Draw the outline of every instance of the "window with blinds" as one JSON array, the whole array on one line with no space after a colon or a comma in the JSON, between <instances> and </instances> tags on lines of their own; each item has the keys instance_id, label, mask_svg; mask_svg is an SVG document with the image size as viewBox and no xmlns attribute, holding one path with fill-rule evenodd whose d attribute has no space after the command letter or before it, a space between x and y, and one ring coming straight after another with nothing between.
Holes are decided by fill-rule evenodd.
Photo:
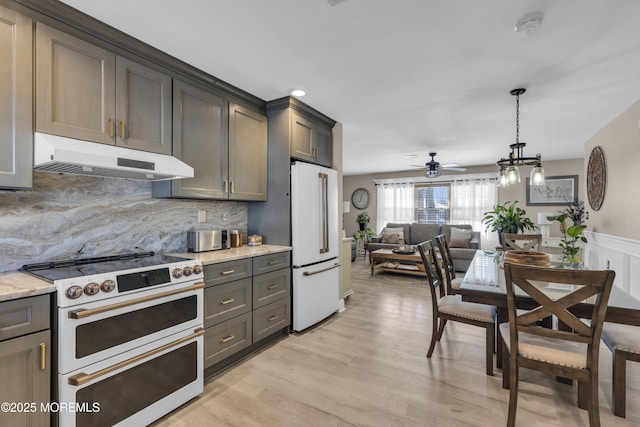
<instances>
[{"instance_id":1,"label":"window with blinds","mask_svg":"<svg viewBox=\"0 0 640 427\"><path fill-rule=\"evenodd\" d=\"M415 214L416 222L426 224L447 224L450 220L451 192L451 188L449 183L441 183L437 184L415 185Z\"/></svg>"}]
</instances>

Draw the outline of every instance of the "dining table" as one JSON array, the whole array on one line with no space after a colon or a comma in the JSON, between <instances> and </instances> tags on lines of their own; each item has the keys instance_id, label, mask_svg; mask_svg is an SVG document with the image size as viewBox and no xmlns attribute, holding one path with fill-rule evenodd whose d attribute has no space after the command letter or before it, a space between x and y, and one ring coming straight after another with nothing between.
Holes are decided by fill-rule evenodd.
<instances>
[{"instance_id":1,"label":"dining table","mask_svg":"<svg viewBox=\"0 0 640 427\"><path fill-rule=\"evenodd\" d=\"M464 301L493 305L497 308L497 324L508 322L508 318L505 275L502 264L504 257L504 251L478 250L475 255L463 279L458 292ZM611 292L604 321L636 326L640 326L640 301L614 285ZM552 299L557 300L573 290L573 285L564 285L544 284L539 288L543 293ZM517 308L526 310L536 308L538 304L516 287L516 300ZM570 310L577 316L586 315L593 310L593 303L587 300L575 306ZM502 368L502 339L496 339L496 345L497 358L496 362L497 368ZM559 262L551 263L551 267L560 267Z\"/></svg>"}]
</instances>

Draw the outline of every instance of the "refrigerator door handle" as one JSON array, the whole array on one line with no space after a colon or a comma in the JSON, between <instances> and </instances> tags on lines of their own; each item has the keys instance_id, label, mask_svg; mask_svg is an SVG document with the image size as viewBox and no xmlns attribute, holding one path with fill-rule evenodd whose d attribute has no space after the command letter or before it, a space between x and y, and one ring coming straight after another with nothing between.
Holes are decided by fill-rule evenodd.
<instances>
[{"instance_id":1,"label":"refrigerator door handle","mask_svg":"<svg viewBox=\"0 0 640 427\"><path fill-rule=\"evenodd\" d=\"M322 189L321 196L321 207L322 245L323 245L320 251L321 254L329 252L329 244L328 221L328 175L324 173L319 173L319 177L321 180Z\"/></svg>"},{"instance_id":2,"label":"refrigerator door handle","mask_svg":"<svg viewBox=\"0 0 640 427\"><path fill-rule=\"evenodd\" d=\"M311 276L317 274L337 268L341 266L340 262L333 265L333 266L325 268L319 270L311 271L306 271L302 274L305 276Z\"/></svg>"}]
</instances>

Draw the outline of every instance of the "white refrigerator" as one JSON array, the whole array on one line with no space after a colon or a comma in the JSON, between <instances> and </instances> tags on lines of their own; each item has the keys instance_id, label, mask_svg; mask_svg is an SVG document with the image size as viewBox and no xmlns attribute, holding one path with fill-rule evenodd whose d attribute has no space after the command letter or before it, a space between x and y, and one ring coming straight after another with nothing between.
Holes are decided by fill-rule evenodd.
<instances>
[{"instance_id":1,"label":"white refrigerator","mask_svg":"<svg viewBox=\"0 0 640 427\"><path fill-rule=\"evenodd\" d=\"M301 331L321 321L339 309L339 252L337 171L329 168L301 162L294 162L291 167L292 256L292 304L293 318L292 327L294 331Z\"/></svg>"}]
</instances>

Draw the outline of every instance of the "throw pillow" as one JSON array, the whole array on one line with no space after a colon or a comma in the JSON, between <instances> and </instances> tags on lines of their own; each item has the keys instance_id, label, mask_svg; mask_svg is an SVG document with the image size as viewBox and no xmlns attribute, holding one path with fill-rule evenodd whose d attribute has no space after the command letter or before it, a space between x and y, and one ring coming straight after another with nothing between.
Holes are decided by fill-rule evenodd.
<instances>
[{"instance_id":1,"label":"throw pillow","mask_svg":"<svg viewBox=\"0 0 640 427\"><path fill-rule=\"evenodd\" d=\"M402 228L394 228L384 227L381 233L391 234L394 233L399 233L404 232L404 229Z\"/></svg>"},{"instance_id":2,"label":"throw pillow","mask_svg":"<svg viewBox=\"0 0 640 427\"><path fill-rule=\"evenodd\" d=\"M402 231L395 233L387 233L383 231L381 235L382 236L382 240L381 238L382 243L386 243L402 245L404 244L404 232Z\"/></svg>"},{"instance_id":3,"label":"throw pillow","mask_svg":"<svg viewBox=\"0 0 640 427\"><path fill-rule=\"evenodd\" d=\"M451 227L451 237L449 243L449 247L454 248L470 248L470 241L473 235L473 231L468 229L462 229L455 227Z\"/></svg>"}]
</instances>

